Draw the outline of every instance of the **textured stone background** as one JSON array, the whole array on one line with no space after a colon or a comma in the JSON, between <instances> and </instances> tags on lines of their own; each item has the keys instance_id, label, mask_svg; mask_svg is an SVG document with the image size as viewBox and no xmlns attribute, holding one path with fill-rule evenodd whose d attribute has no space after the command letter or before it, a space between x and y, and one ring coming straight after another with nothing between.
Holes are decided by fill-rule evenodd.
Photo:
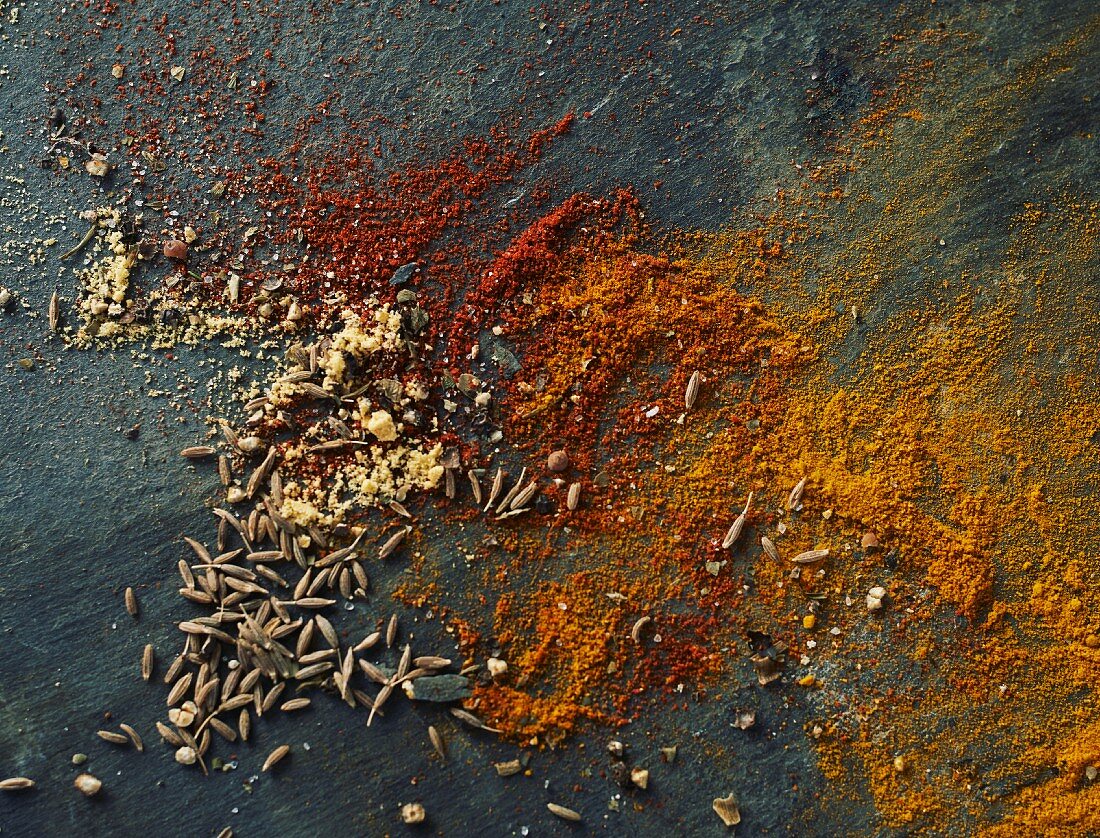
<instances>
[{"instance_id":1,"label":"textured stone background","mask_svg":"<svg viewBox=\"0 0 1100 838\"><path fill-rule=\"evenodd\" d=\"M722 835L708 801L720 791L735 790L743 803L740 834L885 834L867 799L818 802L827 791L801 727L804 715L793 694L731 685L724 696L682 713L652 715L619 732L643 762L656 766L658 746L677 743L681 759L655 773L653 791L609 813L606 802L618 790L603 777L605 731L533 758L534 777L498 780L490 762L515 756L515 748L442 722L452 746L446 765L430 760L425 727L443 716L404 704L371 730L342 705L257 725L252 754L237 772L208 779L179 770L151 727L163 714L163 695L136 677L142 644L176 645L171 620L179 618L172 578L180 532L210 532L204 501L213 493L215 474L182 466L175 453L201 431L146 393L179 388L201 400L205 350L184 350L174 363L133 358L128 352L69 352L47 334L44 320L18 308L0 319L0 772L34 776L40 788L30 795L0 797L0 831L13 835L212 835L228 824L241 836L400 833L397 802L422 800L437 834L542 835L585 831L621 835ZM238 16L239 43L273 51L266 146L276 154L301 109L338 90L353 118L383 112L393 121L377 129L385 141L449 148L457 138L518 116L530 130L551 123L570 110L592 112L505 196L521 198L528 183L551 175L563 193L581 188L600 193L631 183L658 225L709 229L728 221L733 209L769 199L795 160L819 156L825 135L855 117L892 72L876 59L878 45L894 33L934 27L941 21L973 33L990 71L979 82L995 85L998 71L1052 44L1090 14L1090 2L909 4L870 2L635 3L543 4L534 11L524 3L204 4L158 2L181 46ZM72 278L53 250L41 264L31 265L17 242L48 234L69 241L82 226L41 225L96 202L86 179L41 170L44 124L63 83L86 66L106 76L117 43L158 42L149 29L133 40L131 24L152 4L122 5L109 19L124 25L94 37L93 11L63 4L7 2L0 55L2 237L8 244L0 281L41 312L55 286L72 299ZM1096 144L1066 139L1097 128L1096 61L1070 75L1003 144L998 159L976 169L951 220L956 241L976 242L966 259L981 268L981 245L1037 179L1066 190L1096 178ZM115 749L93 738L106 711L146 733L147 754ZM296 746L290 770L243 788L260 754L284 740ZM72 790L71 754L82 751L106 788L98 800L87 801ZM730 708L739 697L760 706L760 724L746 735L730 727ZM880 323L895 301L926 292L918 272L885 290ZM585 827L572 830L545 812L550 798L585 812ZM122 610L121 591L138 585L144 613L136 626ZM123 116L107 98L98 140L109 144ZM381 603L357 611L365 624L388 607ZM137 422L142 432L133 442L118 432ZM31 373L14 365L23 356L37 359ZM926 153L914 140L912 165ZM187 171L168 173L185 187Z\"/></svg>"}]
</instances>

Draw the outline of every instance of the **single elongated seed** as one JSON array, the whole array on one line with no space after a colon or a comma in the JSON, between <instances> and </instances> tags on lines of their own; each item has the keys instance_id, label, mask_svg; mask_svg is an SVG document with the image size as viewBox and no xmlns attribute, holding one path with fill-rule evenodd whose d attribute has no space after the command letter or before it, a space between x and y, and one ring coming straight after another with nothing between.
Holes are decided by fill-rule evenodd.
<instances>
[{"instance_id":1,"label":"single elongated seed","mask_svg":"<svg viewBox=\"0 0 1100 838\"><path fill-rule=\"evenodd\" d=\"M268 475L273 467L278 454L276 447L271 447L268 452L265 458L256 469L249 481L246 491L249 497L253 497L258 489L261 483L266 480Z\"/></svg>"},{"instance_id":2,"label":"single elongated seed","mask_svg":"<svg viewBox=\"0 0 1100 838\"><path fill-rule=\"evenodd\" d=\"M723 549L728 549L734 545L739 538L746 522L752 499L753 493L750 491L745 507L735 520L728 531L721 544Z\"/></svg>"},{"instance_id":3,"label":"single elongated seed","mask_svg":"<svg viewBox=\"0 0 1100 838\"><path fill-rule=\"evenodd\" d=\"M281 576L273 570L265 565L256 565L255 573L270 582L284 588L289 587L289 583Z\"/></svg>"},{"instance_id":4,"label":"single elongated seed","mask_svg":"<svg viewBox=\"0 0 1100 838\"><path fill-rule=\"evenodd\" d=\"M239 439L238 435L228 422L224 421L220 421L220 429L224 438L228 444L234 448L239 450Z\"/></svg>"},{"instance_id":5,"label":"single elongated seed","mask_svg":"<svg viewBox=\"0 0 1100 838\"><path fill-rule=\"evenodd\" d=\"M445 496L449 499L453 499L456 494L456 489L454 473L454 469L446 469L444 474L445 480Z\"/></svg>"},{"instance_id":6,"label":"single elongated seed","mask_svg":"<svg viewBox=\"0 0 1100 838\"><path fill-rule=\"evenodd\" d=\"M761 546L770 559L777 562L781 560L775 544L768 536L761 536Z\"/></svg>"},{"instance_id":7,"label":"single elongated seed","mask_svg":"<svg viewBox=\"0 0 1100 838\"><path fill-rule=\"evenodd\" d=\"M6 780L0 780L0 792L21 792L34 787L34 781L28 776L11 776Z\"/></svg>"},{"instance_id":8,"label":"single elongated seed","mask_svg":"<svg viewBox=\"0 0 1100 838\"><path fill-rule=\"evenodd\" d=\"M199 542L189 537L184 536L184 541L191 547L202 563L208 564L212 563L212 557L206 547Z\"/></svg>"},{"instance_id":9,"label":"single elongated seed","mask_svg":"<svg viewBox=\"0 0 1100 838\"><path fill-rule=\"evenodd\" d=\"M350 692L351 688L350 682L354 672L355 652L350 648L348 648L341 664L339 675L338 686L342 699L354 708L355 704ZM334 674L334 681L338 680Z\"/></svg>"},{"instance_id":10,"label":"single elongated seed","mask_svg":"<svg viewBox=\"0 0 1100 838\"><path fill-rule=\"evenodd\" d=\"M335 667L333 663L329 662L323 662L300 668L294 677L300 681L305 681L313 677L332 671Z\"/></svg>"},{"instance_id":11,"label":"single elongated seed","mask_svg":"<svg viewBox=\"0 0 1100 838\"><path fill-rule=\"evenodd\" d=\"M260 540L266 532L266 527L261 522L270 516L266 516L258 509L254 507L245 520L243 521L250 540L256 542Z\"/></svg>"},{"instance_id":12,"label":"single elongated seed","mask_svg":"<svg viewBox=\"0 0 1100 838\"><path fill-rule=\"evenodd\" d=\"M247 708L242 709L238 720L238 731L242 741L247 741L249 737L251 723L249 710Z\"/></svg>"},{"instance_id":13,"label":"single elongated seed","mask_svg":"<svg viewBox=\"0 0 1100 838\"><path fill-rule=\"evenodd\" d=\"M180 456L190 459L201 459L209 457L216 454L216 449L210 446L201 445L191 446L185 448L180 451Z\"/></svg>"},{"instance_id":14,"label":"single elongated seed","mask_svg":"<svg viewBox=\"0 0 1100 838\"><path fill-rule=\"evenodd\" d=\"M407 643L404 649L397 668L395 676L395 680L400 680L407 674L412 657L411 646Z\"/></svg>"},{"instance_id":15,"label":"single elongated seed","mask_svg":"<svg viewBox=\"0 0 1100 838\"><path fill-rule=\"evenodd\" d=\"M829 549L818 549L814 550L806 551L795 556L792 560L793 563L801 565L814 563L823 559L829 555Z\"/></svg>"},{"instance_id":16,"label":"single elongated seed","mask_svg":"<svg viewBox=\"0 0 1100 838\"><path fill-rule=\"evenodd\" d=\"M302 608L315 609L321 609L335 604L337 600L317 597L305 597L300 599L295 600L292 604Z\"/></svg>"},{"instance_id":17,"label":"single elongated seed","mask_svg":"<svg viewBox=\"0 0 1100 838\"><path fill-rule=\"evenodd\" d=\"M419 678L431 675L433 671L428 669L420 668L416 668L409 671L400 678L395 678L395 686L414 681Z\"/></svg>"},{"instance_id":18,"label":"single elongated seed","mask_svg":"<svg viewBox=\"0 0 1100 838\"><path fill-rule=\"evenodd\" d=\"M220 684L220 679L215 678L203 684L201 688L196 690L195 699L196 704L201 707L206 701L210 697L214 694Z\"/></svg>"},{"instance_id":19,"label":"single elongated seed","mask_svg":"<svg viewBox=\"0 0 1100 838\"><path fill-rule=\"evenodd\" d=\"M374 700L367 722L368 728L371 724L375 715L392 694L394 688L393 684L389 682L383 685L378 695Z\"/></svg>"},{"instance_id":20,"label":"single elongated seed","mask_svg":"<svg viewBox=\"0 0 1100 838\"><path fill-rule=\"evenodd\" d=\"M643 616L636 621L633 626L630 633L632 640L636 643L641 643L642 637L642 633L646 625L652 621L652 618L648 616Z\"/></svg>"},{"instance_id":21,"label":"single elongated seed","mask_svg":"<svg viewBox=\"0 0 1100 838\"><path fill-rule=\"evenodd\" d=\"M398 618L395 612L391 617L386 630L386 646L391 648L395 640L398 626Z\"/></svg>"},{"instance_id":22,"label":"single elongated seed","mask_svg":"<svg viewBox=\"0 0 1100 838\"><path fill-rule=\"evenodd\" d=\"M211 728L220 736L227 741L235 742L237 738L237 732L227 724L215 716L209 716L208 721Z\"/></svg>"},{"instance_id":23,"label":"single elongated seed","mask_svg":"<svg viewBox=\"0 0 1100 838\"><path fill-rule=\"evenodd\" d=\"M522 770L522 765L519 759L507 761L494 763L494 767L499 777L507 777L519 774Z\"/></svg>"},{"instance_id":24,"label":"single elongated seed","mask_svg":"<svg viewBox=\"0 0 1100 838\"><path fill-rule=\"evenodd\" d=\"M314 398L323 400L331 398L336 399L335 395L329 392L322 387L311 382L300 382L297 387L305 394Z\"/></svg>"},{"instance_id":25,"label":"single elongated seed","mask_svg":"<svg viewBox=\"0 0 1100 838\"><path fill-rule=\"evenodd\" d=\"M267 772L287 756L290 752L290 746L285 744L279 746L270 753L264 762L261 769L262 772Z\"/></svg>"},{"instance_id":26,"label":"single elongated seed","mask_svg":"<svg viewBox=\"0 0 1100 838\"><path fill-rule=\"evenodd\" d=\"M268 593L267 589L253 582L245 581L231 576L224 579L225 583L228 588L235 591L246 594L257 594L264 595Z\"/></svg>"},{"instance_id":27,"label":"single elongated seed","mask_svg":"<svg viewBox=\"0 0 1100 838\"><path fill-rule=\"evenodd\" d=\"M479 480L475 470L471 469L467 473L468 480L469 480L476 505L480 506L482 501L482 493Z\"/></svg>"},{"instance_id":28,"label":"single elongated seed","mask_svg":"<svg viewBox=\"0 0 1100 838\"><path fill-rule=\"evenodd\" d=\"M191 685L193 674L189 672L183 675L173 686L166 699L166 704L170 707L178 703L187 692Z\"/></svg>"},{"instance_id":29,"label":"single elongated seed","mask_svg":"<svg viewBox=\"0 0 1100 838\"><path fill-rule=\"evenodd\" d=\"M287 686L285 682L280 682L272 687L261 702L261 708L263 712L269 711L276 703Z\"/></svg>"},{"instance_id":30,"label":"single elongated seed","mask_svg":"<svg viewBox=\"0 0 1100 838\"><path fill-rule=\"evenodd\" d=\"M432 669L439 669L447 667L452 663L451 659L438 656L419 656L413 659L413 663L417 668Z\"/></svg>"},{"instance_id":31,"label":"single elongated seed","mask_svg":"<svg viewBox=\"0 0 1100 838\"><path fill-rule=\"evenodd\" d=\"M264 479L264 475L261 467L257 467L253 472L248 481L245 487L244 492L247 498L253 498ZM253 530L253 537L255 538L256 534Z\"/></svg>"},{"instance_id":32,"label":"single elongated seed","mask_svg":"<svg viewBox=\"0 0 1100 838\"><path fill-rule=\"evenodd\" d=\"M581 482L575 482L570 485L567 495L566 503L568 511L574 511L578 507L581 495Z\"/></svg>"},{"instance_id":33,"label":"single elongated seed","mask_svg":"<svg viewBox=\"0 0 1100 838\"><path fill-rule=\"evenodd\" d=\"M376 683L381 685L386 684L389 679L376 665L364 660L358 661L360 667L366 676Z\"/></svg>"},{"instance_id":34,"label":"single elongated seed","mask_svg":"<svg viewBox=\"0 0 1100 838\"><path fill-rule=\"evenodd\" d=\"M252 669L242 678L238 688L238 693L243 694L251 694L254 687L255 687L263 673L258 669Z\"/></svg>"},{"instance_id":35,"label":"single elongated seed","mask_svg":"<svg viewBox=\"0 0 1100 838\"><path fill-rule=\"evenodd\" d=\"M308 380L312 374L306 370L296 370L298 371L291 372L278 379L280 383L289 383L293 384Z\"/></svg>"},{"instance_id":36,"label":"single elongated seed","mask_svg":"<svg viewBox=\"0 0 1100 838\"><path fill-rule=\"evenodd\" d=\"M411 531L411 527L406 526L398 531L387 540L379 550L379 558L384 559L391 555L401 544L407 535Z\"/></svg>"},{"instance_id":37,"label":"single elongated seed","mask_svg":"<svg viewBox=\"0 0 1100 838\"><path fill-rule=\"evenodd\" d=\"M790 492L786 504L787 511L794 511L800 504L807 481L807 477L803 477Z\"/></svg>"},{"instance_id":38,"label":"single elongated seed","mask_svg":"<svg viewBox=\"0 0 1100 838\"><path fill-rule=\"evenodd\" d=\"M505 477L505 473L502 468L498 468L497 472L494 478L488 500L484 511L488 511L492 506L503 487Z\"/></svg>"},{"instance_id":39,"label":"single elongated seed","mask_svg":"<svg viewBox=\"0 0 1100 838\"><path fill-rule=\"evenodd\" d=\"M178 563L178 568L185 587L190 588L194 588L195 584L195 579L188 563L181 558Z\"/></svg>"},{"instance_id":40,"label":"single elongated seed","mask_svg":"<svg viewBox=\"0 0 1100 838\"><path fill-rule=\"evenodd\" d=\"M300 657L307 653L315 631L315 625L312 621L308 621L304 625L296 643L296 655Z\"/></svg>"},{"instance_id":41,"label":"single elongated seed","mask_svg":"<svg viewBox=\"0 0 1100 838\"><path fill-rule=\"evenodd\" d=\"M212 569L227 576L233 577L239 580L248 581L255 581L257 575L252 570L230 563L228 559L221 562L217 561L211 564L201 564L194 567L195 570L203 570ZM231 557L240 551L234 551L223 555ZM223 558L220 555L218 559Z\"/></svg>"},{"instance_id":42,"label":"single elongated seed","mask_svg":"<svg viewBox=\"0 0 1100 838\"><path fill-rule=\"evenodd\" d=\"M48 308L48 318L49 326L51 331L57 331L59 323L59 307L60 303L57 291L54 291L51 297Z\"/></svg>"},{"instance_id":43,"label":"single elongated seed","mask_svg":"<svg viewBox=\"0 0 1100 838\"><path fill-rule=\"evenodd\" d=\"M219 832L216 838L233 838L234 833L231 827L226 827Z\"/></svg>"},{"instance_id":44,"label":"single elongated seed","mask_svg":"<svg viewBox=\"0 0 1100 838\"><path fill-rule=\"evenodd\" d=\"M686 410L691 410L698 396L701 380L701 371L695 370L690 377L686 386L685 395L685 406Z\"/></svg>"},{"instance_id":45,"label":"single elongated seed","mask_svg":"<svg viewBox=\"0 0 1100 838\"><path fill-rule=\"evenodd\" d=\"M246 552L243 548L238 548L223 552L216 556L212 560L212 565L219 568L228 565ZM239 572L247 574L252 572L240 568L233 564L232 567L237 567ZM241 578L254 578L254 576L246 577ZM231 572L227 570L223 572Z\"/></svg>"},{"instance_id":46,"label":"single elongated seed","mask_svg":"<svg viewBox=\"0 0 1100 838\"><path fill-rule=\"evenodd\" d=\"M355 653L368 650L377 644L381 638L381 633L376 631L369 634L358 644L354 648Z\"/></svg>"},{"instance_id":47,"label":"single elongated seed","mask_svg":"<svg viewBox=\"0 0 1100 838\"><path fill-rule=\"evenodd\" d=\"M721 545L722 549L728 549L733 546L740 536L746 520L746 516L742 513L735 520L723 538Z\"/></svg>"},{"instance_id":48,"label":"single elongated seed","mask_svg":"<svg viewBox=\"0 0 1100 838\"><path fill-rule=\"evenodd\" d=\"M184 745L184 740L171 728L162 722L158 721L155 724L158 732L163 740L169 745L177 748Z\"/></svg>"},{"instance_id":49,"label":"single elongated seed","mask_svg":"<svg viewBox=\"0 0 1100 838\"><path fill-rule=\"evenodd\" d=\"M354 560L351 564L352 572L357 583L365 594L370 588L370 581L365 569L361 563Z\"/></svg>"},{"instance_id":50,"label":"single elongated seed","mask_svg":"<svg viewBox=\"0 0 1100 838\"><path fill-rule=\"evenodd\" d=\"M229 645L233 645L235 642L234 638L227 633L214 627L200 624L194 621L184 621L179 624L180 630L188 634L197 635L206 635L222 641Z\"/></svg>"},{"instance_id":51,"label":"single elongated seed","mask_svg":"<svg viewBox=\"0 0 1100 838\"><path fill-rule=\"evenodd\" d=\"M126 609L130 616L136 619L139 615L139 607L136 595L132 588L133 587L126 587L124 595L124 601Z\"/></svg>"},{"instance_id":52,"label":"single elongated seed","mask_svg":"<svg viewBox=\"0 0 1100 838\"><path fill-rule=\"evenodd\" d=\"M475 728L494 733L501 733L500 729L490 727L473 714L461 708L455 707L450 708L451 715L463 722Z\"/></svg>"},{"instance_id":53,"label":"single elongated seed","mask_svg":"<svg viewBox=\"0 0 1100 838\"><path fill-rule=\"evenodd\" d=\"M0 780L0 790L7 791L18 791L22 790L33 789L36 784L34 780L24 777L13 777Z\"/></svg>"},{"instance_id":54,"label":"single elongated seed","mask_svg":"<svg viewBox=\"0 0 1100 838\"><path fill-rule=\"evenodd\" d=\"M120 723L119 726L122 731L128 736L136 749L140 752L144 752L144 747L143 740L135 729L127 723Z\"/></svg>"},{"instance_id":55,"label":"single elongated seed","mask_svg":"<svg viewBox=\"0 0 1100 838\"><path fill-rule=\"evenodd\" d=\"M220 697L221 702L216 712L222 712L225 702L235 695L241 678L244 673L242 667L238 666L230 671L222 683Z\"/></svg>"},{"instance_id":56,"label":"single elongated seed","mask_svg":"<svg viewBox=\"0 0 1100 838\"><path fill-rule=\"evenodd\" d=\"M251 694L237 694L224 701L217 709L218 712L227 713L245 706L251 703L252 699Z\"/></svg>"},{"instance_id":57,"label":"single elongated seed","mask_svg":"<svg viewBox=\"0 0 1100 838\"><path fill-rule=\"evenodd\" d=\"M218 459L218 469L220 481L225 488L231 485L233 477L231 464L229 458L221 454Z\"/></svg>"},{"instance_id":58,"label":"single elongated seed","mask_svg":"<svg viewBox=\"0 0 1100 838\"><path fill-rule=\"evenodd\" d=\"M203 591L194 590L185 587L179 589L180 595L186 599L201 605L212 605L215 599L209 594Z\"/></svg>"},{"instance_id":59,"label":"single elongated seed","mask_svg":"<svg viewBox=\"0 0 1100 838\"><path fill-rule=\"evenodd\" d=\"M254 551L247 554L245 558L247 562L255 563L274 562L283 560L284 556L281 550L270 550L266 551Z\"/></svg>"},{"instance_id":60,"label":"single elongated seed","mask_svg":"<svg viewBox=\"0 0 1100 838\"><path fill-rule=\"evenodd\" d=\"M325 639L333 649L339 648L339 638L337 633L331 622L321 615L317 614L313 618L316 625Z\"/></svg>"},{"instance_id":61,"label":"single elongated seed","mask_svg":"<svg viewBox=\"0 0 1100 838\"><path fill-rule=\"evenodd\" d=\"M441 758L445 760L447 756L446 749L446 744L442 735L434 726L429 725L428 730L429 738L434 748Z\"/></svg>"},{"instance_id":62,"label":"single elongated seed","mask_svg":"<svg viewBox=\"0 0 1100 838\"><path fill-rule=\"evenodd\" d=\"M328 660L336 655L336 650L331 648L314 651L298 657L298 661L300 665L305 666Z\"/></svg>"},{"instance_id":63,"label":"single elongated seed","mask_svg":"<svg viewBox=\"0 0 1100 838\"><path fill-rule=\"evenodd\" d=\"M579 822L583 819L580 814L573 810L555 803L548 803L547 807L550 812L561 819L573 822Z\"/></svg>"},{"instance_id":64,"label":"single elongated seed","mask_svg":"<svg viewBox=\"0 0 1100 838\"><path fill-rule=\"evenodd\" d=\"M514 496L509 504L509 510L515 510L524 507L534 496L538 490L538 486L536 481L532 481L528 486Z\"/></svg>"},{"instance_id":65,"label":"single elongated seed","mask_svg":"<svg viewBox=\"0 0 1100 838\"><path fill-rule=\"evenodd\" d=\"M142 679L147 682L151 680L153 673L155 661L155 651L152 644L147 644L143 650L141 665L141 671Z\"/></svg>"},{"instance_id":66,"label":"single elongated seed","mask_svg":"<svg viewBox=\"0 0 1100 838\"><path fill-rule=\"evenodd\" d=\"M310 447L308 451L312 453L318 453L322 452L343 450L348 444L347 440L343 439L335 439L319 443Z\"/></svg>"},{"instance_id":67,"label":"single elongated seed","mask_svg":"<svg viewBox=\"0 0 1100 838\"><path fill-rule=\"evenodd\" d=\"M182 654L175 658L164 676L163 680L165 684L169 684L176 680L183 668L186 662L186 657Z\"/></svg>"},{"instance_id":68,"label":"single elongated seed","mask_svg":"<svg viewBox=\"0 0 1100 838\"><path fill-rule=\"evenodd\" d=\"M127 745L131 743L129 737L124 734L117 733L112 731L102 730L98 730L96 735L103 740L115 744Z\"/></svg>"},{"instance_id":69,"label":"single elongated seed","mask_svg":"<svg viewBox=\"0 0 1100 838\"><path fill-rule=\"evenodd\" d=\"M310 707L311 701L308 697L299 697L287 701L280 705L280 709L285 712L290 712Z\"/></svg>"},{"instance_id":70,"label":"single elongated seed","mask_svg":"<svg viewBox=\"0 0 1100 838\"><path fill-rule=\"evenodd\" d=\"M284 502L283 483L280 471L277 468L272 470L269 480L269 485L271 498L276 507L281 508Z\"/></svg>"}]
</instances>

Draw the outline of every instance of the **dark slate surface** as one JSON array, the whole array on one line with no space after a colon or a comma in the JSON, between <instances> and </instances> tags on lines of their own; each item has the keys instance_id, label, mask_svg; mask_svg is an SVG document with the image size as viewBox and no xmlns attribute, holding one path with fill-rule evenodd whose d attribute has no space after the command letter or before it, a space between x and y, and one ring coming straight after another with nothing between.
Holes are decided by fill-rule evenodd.
<instances>
[{"instance_id":1,"label":"dark slate surface","mask_svg":"<svg viewBox=\"0 0 1100 838\"><path fill-rule=\"evenodd\" d=\"M531 777L496 778L491 762L515 757L516 749L459 726L435 708L403 702L370 730L343 705L322 699L324 710L259 723L239 771L209 779L178 769L153 732L164 695L136 678L143 643L169 649L179 611L172 578L180 532L211 532L203 508L217 480L209 470L189 468L174 455L202 430L145 394L150 386L173 391L187 369L196 400L206 350L182 350L176 362L134 360L128 352L71 352L46 334L44 319L19 308L0 318L0 674L0 774L33 776L40 787L27 795L0 795L0 830L9 835L213 835L228 824L241 836L402 833L397 804L421 799L429 810L428 832L453 835L553 835L586 832L622 835L719 835L725 832L709 809L710 796L726 789L739 793L745 818L738 835L885 833L867 799L817 804L825 785L801 727L808 714L783 692L731 687L726 695L760 703L758 726L746 734L731 727L731 699L704 703L685 714L654 714L618 733L655 772L645 808L635 809L629 793L616 813L606 803L618 790L605 778L604 731L596 731L558 752L534 753ZM337 89L352 118L384 112L393 122L378 129L387 140L433 149L512 117L533 130L572 110L592 113L504 198L519 197L536 177L599 193L632 183L658 225L711 228L728 220L733 209L769 199L796 160L824 154L824 137L856 116L893 70L875 57L891 33L935 27L940 20L973 32L990 68L979 83L996 85L999 72L1052 44L1089 15L1090 2L1003 4L857 2L574 4L456 3L279 4L188 3L158 2L183 51L225 23L237 48L272 49L271 75L280 82L266 104L268 150L277 153L300 109ZM132 23L144 11L124 3L108 19L122 28L98 30L92 10L42 2L3 6L20 10L20 21L2 25L0 93L5 242L52 234L67 242L83 228L44 226L51 215L67 216L95 200L85 178L56 176L35 166L43 153L42 127L66 80L88 63L106 76L116 45L164 48L151 28L134 37ZM1051 87L958 190L955 240L973 239L972 263L1038 178L1065 188L1095 175L1095 146L1072 138L1097 129L1097 106L1081 104L1099 80L1092 60ZM71 297L71 279L52 254L39 265L28 264L27 251L9 244L0 280L39 312L56 285ZM94 739L107 711L147 734L143 757ZM92 802L73 791L70 756L83 751L106 790ZM285 740L296 748L284 771L248 782L263 753ZM881 320L900 299L926 292L920 273L885 288ZM432 758L424 730L430 722L445 730L452 756L444 766ZM545 812L550 799L584 812L584 827L568 827ZM121 608L126 583L138 587L144 613L136 626ZM98 136L111 143L123 116L108 98ZM365 626L389 607L381 597L344 619ZM657 748L675 742L681 747L677 764L659 767ZM142 432L131 442L118 431L137 423ZM30 373L12 363L23 356L37 359ZM378 579L382 591L399 576Z\"/></svg>"}]
</instances>

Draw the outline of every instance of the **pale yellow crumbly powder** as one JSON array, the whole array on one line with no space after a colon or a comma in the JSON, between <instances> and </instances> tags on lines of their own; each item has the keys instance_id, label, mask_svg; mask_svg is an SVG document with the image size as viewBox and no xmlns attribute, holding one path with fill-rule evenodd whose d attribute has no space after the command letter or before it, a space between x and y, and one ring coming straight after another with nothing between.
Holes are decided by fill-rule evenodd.
<instances>
[{"instance_id":1,"label":"pale yellow crumbly powder","mask_svg":"<svg viewBox=\"0 0 1100 838\"><path fill-rule=\"evenodd\" d=\"M391 499L404 500L410 492L433 490L443 481L444 469L440 462L443 453L441 444L401 442L406 426L395 419L393 413L362 395L352 410L337 412L341 417L359 424L377 443L356 448L352 457L327 476L288 482L284 489L283 517L299 525L331 525L344 519L353 508L381 504ZM400 315L387 305L380 305L365 316L346 310L341 316L343 328L332 337L331 345L317 361L324 374L323 388L332 392L345 383L349 355L356 360L356 367L361 370L368 366L371 355L402 350ZM266 411L271 412L292 402L297 392L297 385L284 376L271 386ZM283 462L292 473L296 464L308 457L312 441L302 439L283 450ZM404 396L397 408L429 397L428 384L419 378L403 383ZM395 446L383 445L397 441Z\"/></svg>"},{"instance_id":2,"label":"pale yellow crumbly powder","mask_svg":"<svg viewBox=\"0 0 1100 838\"><path fill-rule=\"evenodd\" d=\"M403 445L387 450L377 446L357 450L354 462L340 466L336 473L324 479L314 478L306 482L290 482L284 488L284 502L279 513L294 523L303 526L318 524L330 526L341 521L356 506L372 506L390 499L404 500L411 491L430 491L439 486L444 474L444 467L440 464L443 448L438 443L430 448ZM289 465L306 454L303 448L294 448L284 453L284 461Z\"/></svg>"}]
</instances>

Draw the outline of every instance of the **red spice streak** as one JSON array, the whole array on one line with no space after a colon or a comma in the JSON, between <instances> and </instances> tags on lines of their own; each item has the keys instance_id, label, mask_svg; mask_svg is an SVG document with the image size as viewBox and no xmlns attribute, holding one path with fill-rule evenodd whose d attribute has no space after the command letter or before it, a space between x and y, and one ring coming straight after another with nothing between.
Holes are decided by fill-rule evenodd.
<instances>
[{"instance_id":1,"label":"red spice streak","mask_svg":"<svg viewBox=\"0 0 1100 838\"><path fill-rule=\"evenodd\" d=\"M567 132L574 118L570 114L548 129L534 133L521 148L500 128L488 139L466 139L461 149L430 165L409 164L386 176L377 171L368 139L361 139L353 151L303 167L296 163L271 159L260 161L265 174L242 188L253 194L266 217L266 241L280 249L280 260L291 260L300 239L305 253L287 284L304 303L337 292L344 292L352 306L372 298L391 302L399 289L388 284L396 268L415 261L421 269L408 286L424 292L419 303L432 313L433 325L446 322L459 294L480 274L501 224L483 204L494 188L512 181L516 173L538 160L549 141ZM256 286L269 269L258 266L245 274ZM574 208L580 199L570 198L565 204Z\"/></svg>"}]
</instances>

